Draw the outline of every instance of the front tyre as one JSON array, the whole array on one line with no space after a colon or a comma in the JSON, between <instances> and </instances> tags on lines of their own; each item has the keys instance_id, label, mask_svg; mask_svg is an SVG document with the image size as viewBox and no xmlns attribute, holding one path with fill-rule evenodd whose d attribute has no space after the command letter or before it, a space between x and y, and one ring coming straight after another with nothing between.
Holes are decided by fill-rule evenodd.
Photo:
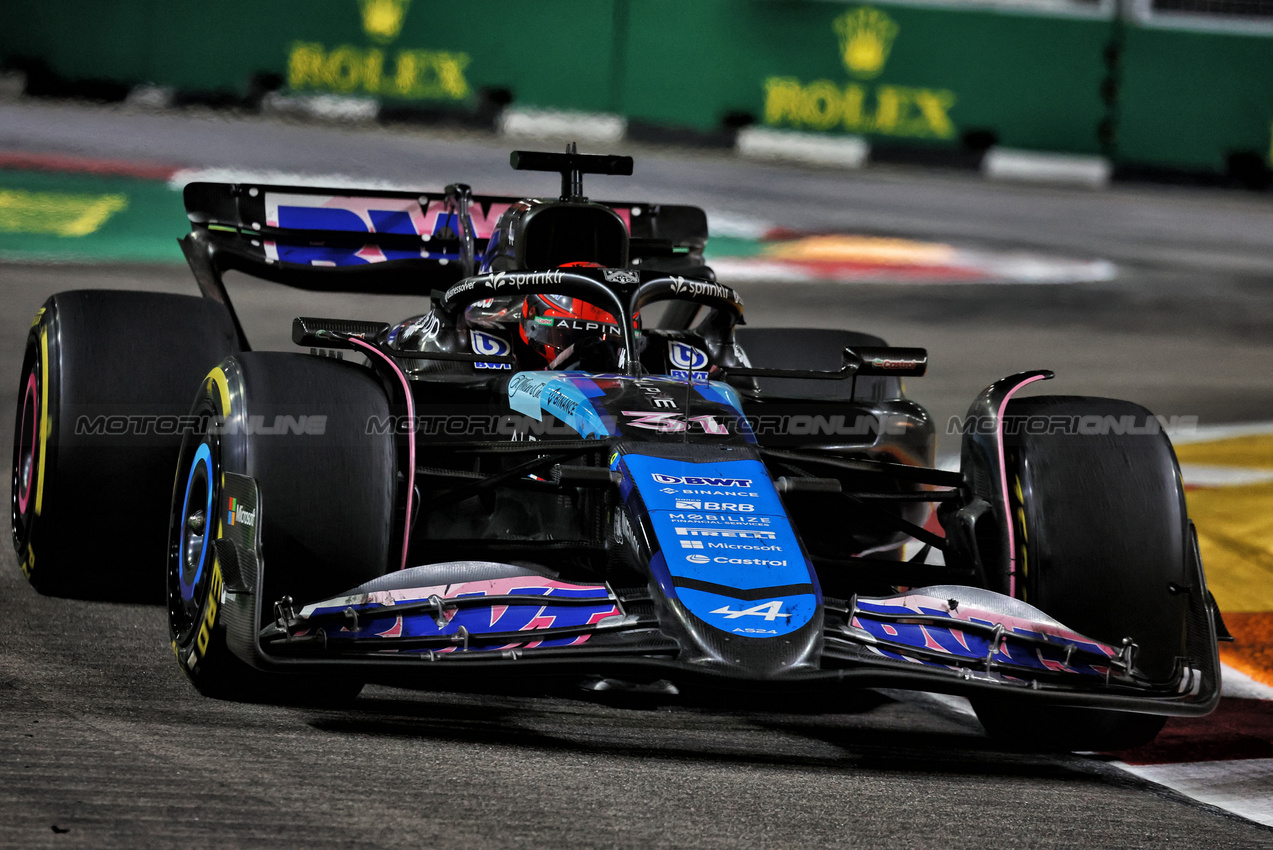
<instances>
[{"instance_id":1,"label":"front tyre","mask_svg":"<svg viewBox=\"0 0 1273 850\"><path fill-rule=\"evenodd\" d=\"M208 424L183 442L169 516L167 591L171 641L179 666L202 694L218 698L259 702L339 702L356 696L362 684L348 679L262 672L245 661L252 648L229 646L223 614L228 565L221 562L217 547L229 523L249 524L258 536L264 575L260 593L265 617L271 616L274 601L290 595L298 605L335 595L383 574L389 565L397 478L393 437L385 428L368 426L389 421L390 411L383 389L368 369L309 355L245 353L226 360L205 378L190 413ZM256 512L244 515L226 489L226 472L254 478L261 496Z\"/></svg>"},{"instance_id":2,"label":"front tyre","mask_svg":"<svg viewBox=\"0 0 1273 850\"><path fill-rule=\"evenodd\" d=\"M1016 595L1079 633L1119 648L1127 638L1136 643L1136 673L1153 682L1166 683L1174 676L1178 659L1185 656L1191 544L1182 483L1171 444L1147 409L1125 401L1083 397L1043 396L1014 400L1007 407L1007 420L1021 426L1004 441L1014 538L1016 574L1001 577ZM1017 701L973 700L978 717L991 735L1016 745L1048 750L1101 750L1126 748L1149 742L1165 724L1165 717L1104 710L1034 706Z\"/></svg>"}]
</instances>

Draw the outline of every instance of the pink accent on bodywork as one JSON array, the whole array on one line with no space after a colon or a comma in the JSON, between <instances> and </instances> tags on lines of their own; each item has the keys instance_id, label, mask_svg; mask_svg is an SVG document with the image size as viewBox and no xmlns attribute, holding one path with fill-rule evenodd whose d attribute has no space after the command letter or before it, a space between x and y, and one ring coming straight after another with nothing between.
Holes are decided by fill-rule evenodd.
<instances>
[{"instance_id":1,"label":"pink accent on bodywork","mask_svg":"<svg viewBox=\"0 0 1273 850\"><path fill-rule=\"evenodd\" d=\"M435 585L371 592L361 597L341 597L341 604L364 604L369 603L387 606L426 600L433 596L437 596L445 600L459 597L509 595L525 592L552 590L606 590L605 585L579 585L536 576L521 576L489 580L479 580L446 585ZM553 600L553 596L543 594L542 599ZM597 598L598 604L607 601L606 597Z\"/></svg>"},{"instance_id":2,"label":"pink accent on bodywork","mask_svg":"<svg viewBox=\"0 0 1273 850\"><path fill-rule=\"evenodd\" d=\"M265 196L265 208L266 226L279 228L279 207L336 209L351 212L359 218L369 233L377 232L370 215L371 211L406 213L416 234L421 235L432 232L426 229L426 219L419 203L415 198L401 198L337 195L331 196L267 192Z\"/></svg>"},{"instance_id":3,"label":"pink accent on bodywork","mask_svg":"<svg viewBox=\"0 0 1273 850\"><path fill-rule=\"evenodd\" d=\"M469 208L469 217L473 226L475 238L489 238L492 234L500 216L510 208L510 203L491 203L487 212L483 213L480 204L472 203ZM439 220L455 212L444 200L435 200L429 202L423 216L422 234L433 234L438 230Z\"/></svg>"},{"instance_id":4,"label":"pink accent on bodywork","mask_svg":"<svg viewBox=\"0 0 1273 850\"><path fill-rule=\"evenodd\" d=\"M949 654L947 650L933 638L926 628L922 624L919 628L925 639L925 648Z\"/></svg>"},{"instance_id":5,"label":"pink accent on bodywork","mask_svg":"<svg viewBox=\"0 0 1273 850\"><path fill-rule=\"evenodd\" d=\"M408 432L408 460L406 488L406 506L401 555L399 569L405 569L407 565L408 544L411 529L416 461L415 409L409 382L405 374L392 359L377 348L358 338L352 337L347 341L386 361L402 383L406 401L407 419L412 425Z\"/></svg>"},{"instance_id":6,"label":"pink accent on bodywork","mask_svg":"<svg viewBox=\"0 0 1273 850\"><path fill-rule=\"evenodd\" d=\"M958 622L975 620L1004 626L1008 631L1015 632L1027 631L1042 634L1091 647L1111 658L1116 657L1118 653L1114 648L1058 624L1043 623L1007 614L1001 614L961 605L955 611L948 611L951 621L951 628L958 629ZM948 604L946 600L920 594L911 594L899 598L891 599L888 604L900 606L919 616L924 616L922 609L946 610Z\"/></svg>"},{"instance_id":7,"label":"pink accent on bodywork","mask_svg":"<svg viewBox=\"0 0 1273 850\"><path fill-rule=\"evenodd\" d=\"M998 441L998 459L1000 466L1001 487L1003 495L1009 547L1009 596L1015 597L1016 572L1015 559L1015 536L1006 475L1005 443L1003 430L1004 414L1007 404L1013 395L1028 384L1045 379L1045 375L1037 375L1023 381L1006 393L997 412L996 430Z\"/></svg>"}]
</instances>

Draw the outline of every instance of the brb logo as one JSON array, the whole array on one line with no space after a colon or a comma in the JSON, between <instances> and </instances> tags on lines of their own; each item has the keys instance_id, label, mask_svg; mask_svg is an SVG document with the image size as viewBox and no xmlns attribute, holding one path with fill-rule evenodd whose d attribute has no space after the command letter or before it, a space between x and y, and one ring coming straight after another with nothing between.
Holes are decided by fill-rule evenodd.
<instances>
[{"instance_id":1,"label":"brb logo","mask_svg":"<svg viewBox=\"0 0 1273 850\"><path fill-rule=\"evenodd\" d=\"M677 498L675 502L675 509L686 510L729 511L746 513L755 512L755 506L745 503L723 502L706 502L699 500L693 500Z\"/></svg>"},{"instance_id":2,"label":"brb logo","mask_svg":"<svg viewBox=\"0 0 1273 850\"><path fill-rule=\"evenodd\" d=\"M497 357L508 357L512 349L506 341L496 336L479 331L474 330L470 331L473 353L479 355ZM507 363L491 362L475 362L474 367L478 369L512 370L512 365Z\"/></svg>"},{"instance_id":3,"label":"brb logo","mask_svg":"<svg viewBox=\"0 0 1273 850\"><path fill-rule=\"evenodd\" d=\"M707 354L693 346L680 342L672 342L670 349L670 359L672 366L678 369L698 371L704 369L708 362Z\"/></svg>"}]
</instances>

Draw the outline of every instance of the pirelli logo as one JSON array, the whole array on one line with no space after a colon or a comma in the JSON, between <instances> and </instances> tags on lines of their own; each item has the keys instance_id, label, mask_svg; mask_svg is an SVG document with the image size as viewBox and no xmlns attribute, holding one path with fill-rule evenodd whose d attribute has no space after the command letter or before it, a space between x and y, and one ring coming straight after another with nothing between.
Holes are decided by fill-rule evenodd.
<instances>
[{"instance_id":1,"label":"pirelli logo","mask_svg":"<svg viewBox=\"0 0 1273 850\"><path fill-rule=\"evenodd\" d=\"M735 530L700 528L694 528L676 527L676 535L694 537L714 537L740 539L747 539L770 540L776 539L776 533L771 531L757 530Z\"/></svg>"}]
</instances>

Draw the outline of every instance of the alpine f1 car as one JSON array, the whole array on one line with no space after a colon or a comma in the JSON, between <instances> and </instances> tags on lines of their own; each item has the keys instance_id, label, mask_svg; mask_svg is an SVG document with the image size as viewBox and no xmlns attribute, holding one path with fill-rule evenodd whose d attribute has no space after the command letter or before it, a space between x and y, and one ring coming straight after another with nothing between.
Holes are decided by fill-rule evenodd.
<instances>
[{"instance_id":1,"label":"alpine f1 car","mask_svg":"<svg viewBox=\"0 0 1273 850\"><path fill-rule=\"evenodd\" d=\"M832 697L844 687L884 687L967 694L989 732L1009 739L1076 747L1120 746L1152 738L1168 715L1205 715L1218 701L1217 614L1206 584L1173 450L1146 409L1122 400L1017 394L1052 373L1029 371L994 382L969 407L959 472L934 468L935 425L903 391L902 378L923 375L928 355L854 331L748 327L742 297L704 265L707 218L697 207L587 200L583 174L631 174L630 157L581 155L514 151L513 168L561 173L560 197L546 200L476 195L462 183L435 194L193 182L183 193L193 231L180 242L203 297L98 290L60 293L44 304L31 327L21 379L15 434L12 516L19 563L40 592L97 597L164 576L173 650L183 671L203 694L230 699L285 700L356 694L366 680L436 688L471 678L562 677L596 687L814 692ZM396 324L349 318L295 318L291 336L307 353L252 351L222 281L229 269L306 290L416 294L429 311Z\"/></svg>"}]
</instances>

